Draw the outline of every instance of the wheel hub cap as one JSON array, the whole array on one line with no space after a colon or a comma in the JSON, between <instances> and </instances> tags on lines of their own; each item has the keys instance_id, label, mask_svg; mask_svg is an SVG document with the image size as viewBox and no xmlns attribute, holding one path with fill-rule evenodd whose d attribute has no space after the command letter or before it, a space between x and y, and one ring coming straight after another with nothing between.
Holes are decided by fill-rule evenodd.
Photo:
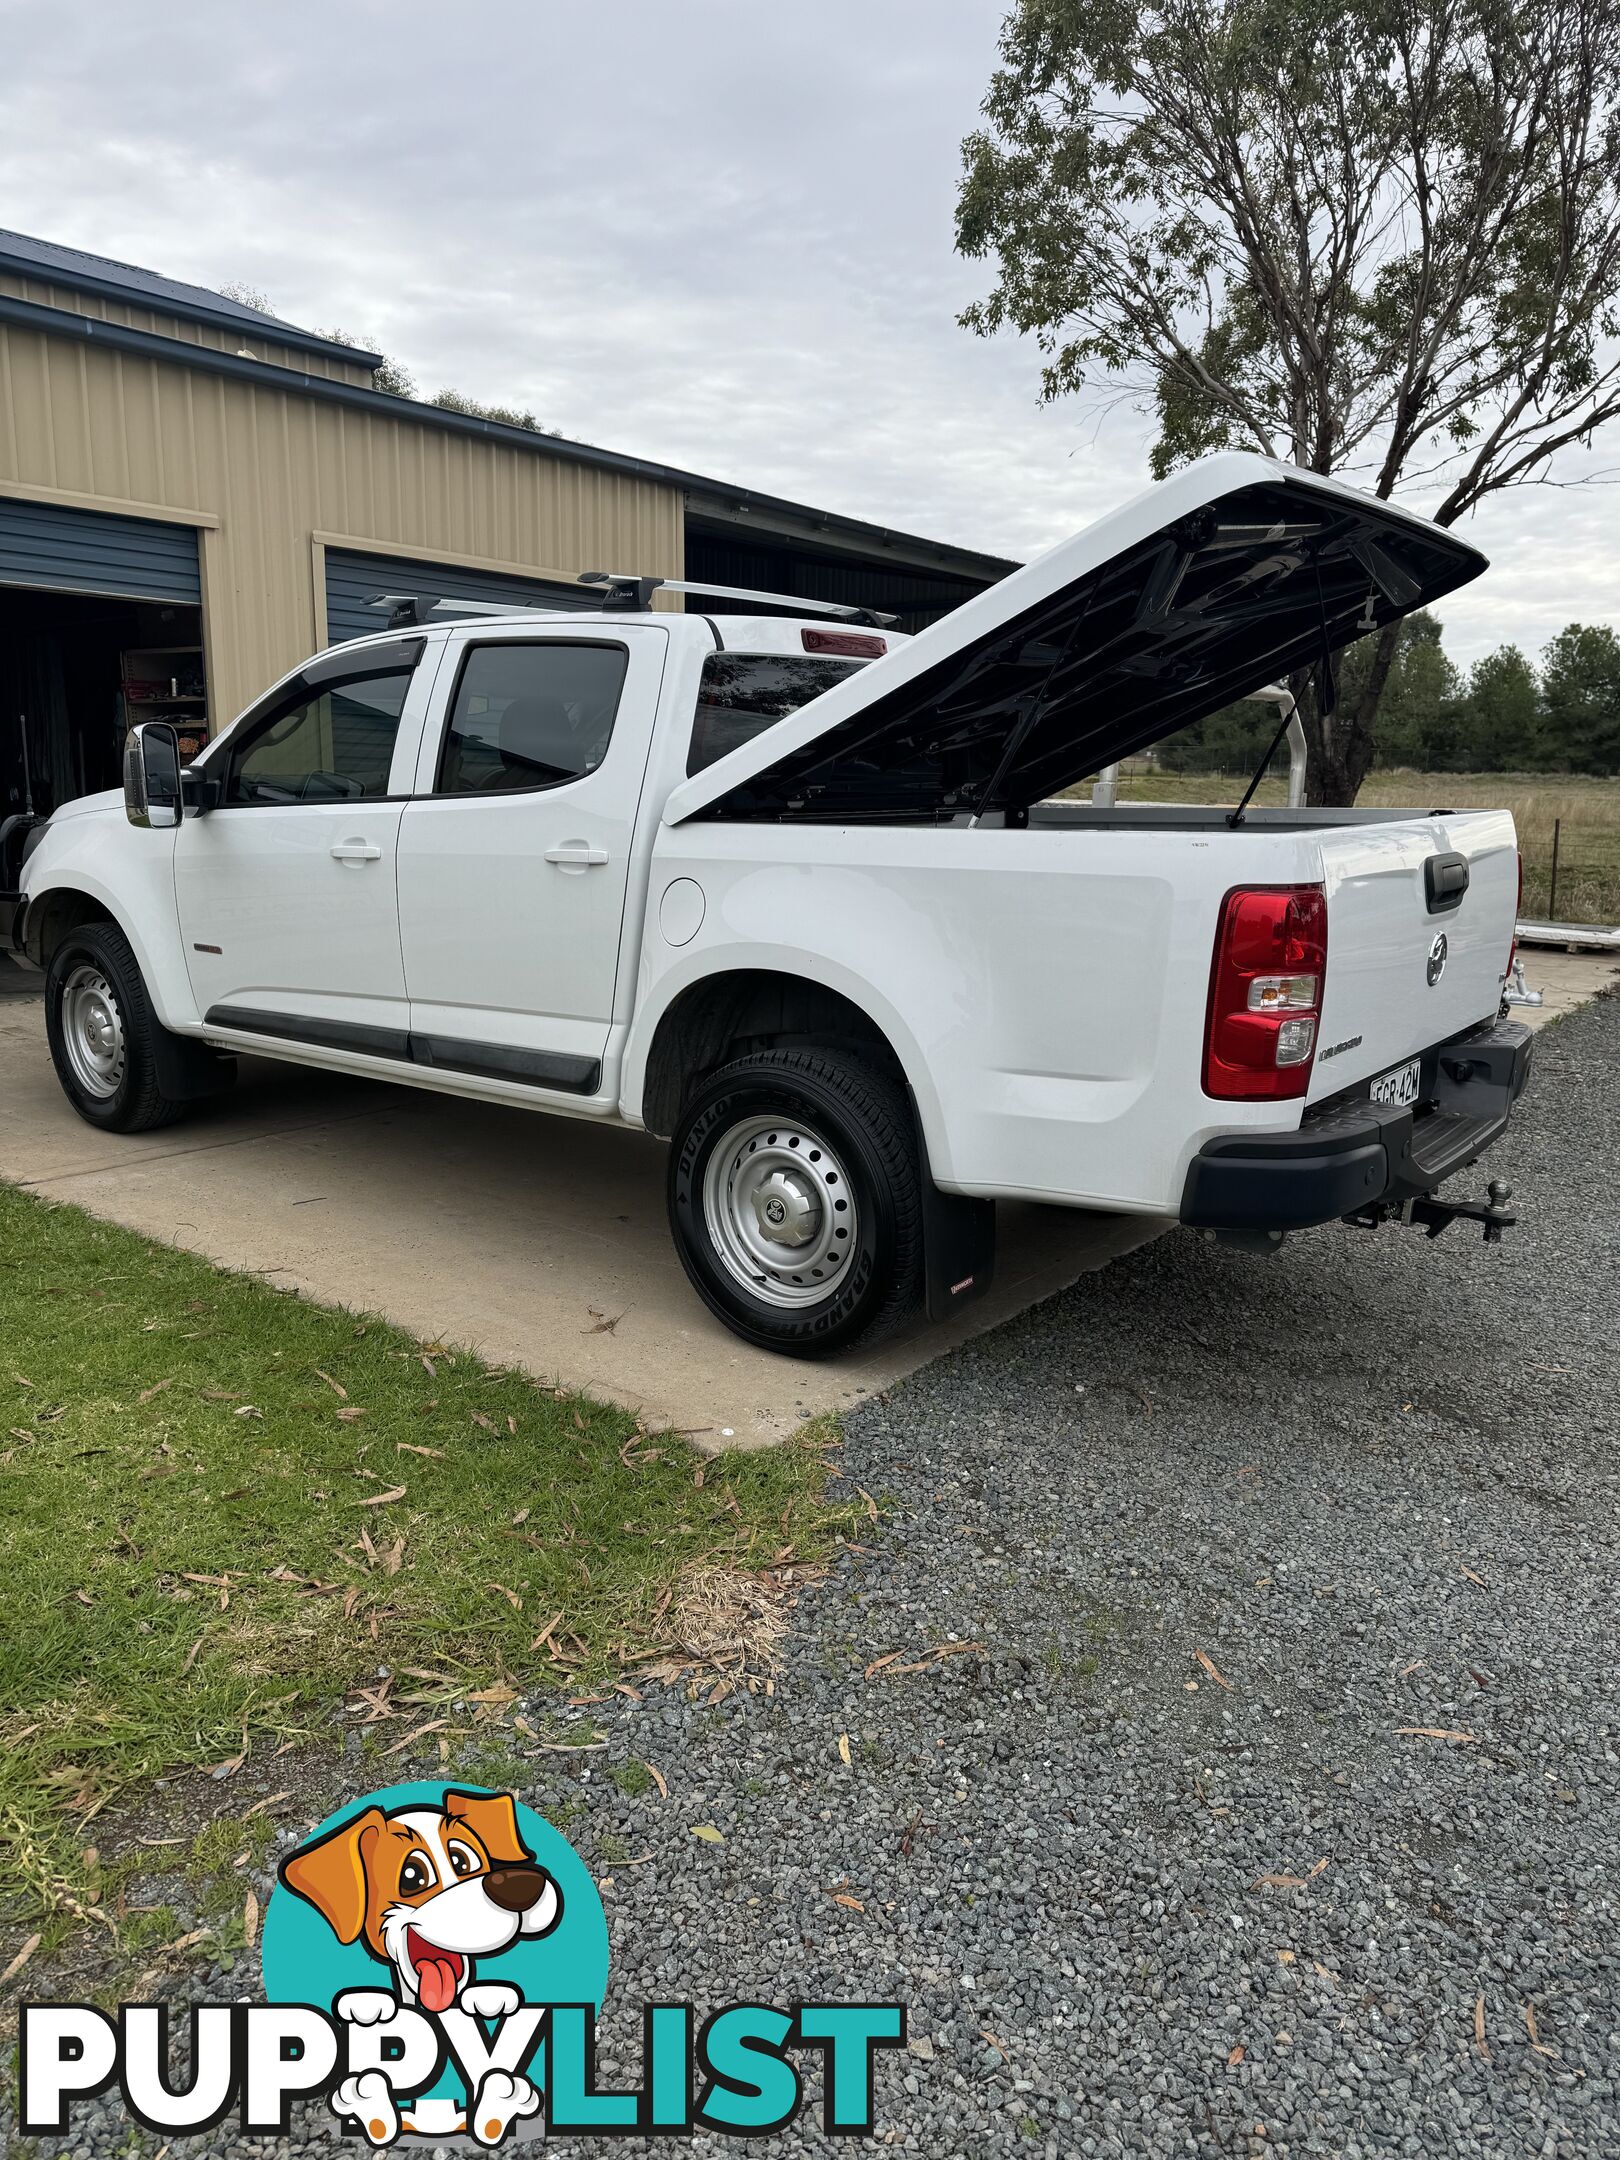
<instances>
[{"instance_id":1,"label":"wheel hub cap","mask_svg":"<svg viewBox=\"0 0 1620 2160\"><path fill-rule=\"evenodd\" d=\"M115 1093L123 1077L126 1054L124 1028L116 991L99 969L87 964L73 970L62 988L62 1039L76 1083L88 1094L103 1100Z\"/></svg>"},{"instance_id":2,"label":"wheel hub cap","mask_svg":"<svg viewBox=\"0 0 1620 2160\"><path fill-rule=\"evenodd\" d=\"M788 1310L819 1302L839 1285L854 1250L858 1226L855 1197L842 1162L819 1133L801 1122L750 1117L729 1128L711 1154L704 1172L704 1218L715 1253L734 1279L766 1302Z\"/></svg>"}]
</instances>

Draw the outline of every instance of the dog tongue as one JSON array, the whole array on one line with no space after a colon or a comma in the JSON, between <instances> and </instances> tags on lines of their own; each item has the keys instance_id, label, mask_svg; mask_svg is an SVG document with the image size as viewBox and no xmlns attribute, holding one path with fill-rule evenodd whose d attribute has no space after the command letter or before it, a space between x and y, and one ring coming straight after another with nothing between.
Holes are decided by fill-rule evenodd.
<instances>
[{"instance_id":1,"label":"dog tongue","mask_svg":"<svg viewBox=\"0 0 1620 2160\"><path fill-rule=\"evenodd\" d=\"M429 2013L438 2014L448 2010L455 1998L456 1966L450 1959L436 1958L416 1963L416 1974L420 2003Z\"/></svg>"}]
</instances>

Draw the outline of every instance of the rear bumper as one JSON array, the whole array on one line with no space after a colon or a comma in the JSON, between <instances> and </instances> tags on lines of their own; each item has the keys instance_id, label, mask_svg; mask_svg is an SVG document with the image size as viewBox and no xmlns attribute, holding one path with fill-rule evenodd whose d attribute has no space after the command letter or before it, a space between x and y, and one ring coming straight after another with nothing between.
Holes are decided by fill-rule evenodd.
<instances>
[{"instance_id":1,"label":"rear bumper","mask_svg":"<svg viewBox=\"0 0 1620 2160\"><path fill-rule=\"evenodd\" d=\"M1190 1165L1179 1214L1183 1225L1203 1229L1283 1232L1328 1222L1386 1202L1400 1203L1424 1194L1473 1161L1501 1135L1531 1074L1533 1040L1530 1030L1518 1022L1500 1022L1474 1030L1425 1054L1420 1104L1402 1107L1375 1104L1366 1098L1340 1100L1308 1113L1297 1132L1230 1136L1208 1142Z\"/></svg>"}]
</instances>

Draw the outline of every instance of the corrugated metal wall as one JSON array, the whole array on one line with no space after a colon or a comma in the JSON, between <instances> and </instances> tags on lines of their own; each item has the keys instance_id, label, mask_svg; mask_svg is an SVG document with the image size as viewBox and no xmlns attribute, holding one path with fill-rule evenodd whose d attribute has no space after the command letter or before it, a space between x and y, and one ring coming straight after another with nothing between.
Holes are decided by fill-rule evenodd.
<instances>
[{"instance_id":1,"label":"corrugated metal wall","mask_svg":"<svg viewBox=\"0 0 1620 2160\"><path fill-rule=\"evenodd\" d=\"M76 507L195 519L202 524L202 579L212 718L216 727L317 646L324 607L323 551L357 541L378 544L395 554L460 561L486 572L570 579L584 568L626 566L677 578L684 568L683 505L679 491L648 479L586 467L549 452L447 431L401 414L359 412L278 385L269 366L261 382L243 382L30 329L0 324L0 495L37 495Z\"/></svg>"},{"instance_id":2,"label":"corrugated metal wall","mask_svg":"<svg viewBox=\"0 0 1620 2160\"><path fill-rule=\"evenodd\" d=\"M15 271L0 268L0 293L189 343L234 353L246 348L261 360L311 375L327 377L366 386L372 381L371 370L362 364L265 341L251 324L230 328L181 317Z\"/></svg>"}]
</instances>

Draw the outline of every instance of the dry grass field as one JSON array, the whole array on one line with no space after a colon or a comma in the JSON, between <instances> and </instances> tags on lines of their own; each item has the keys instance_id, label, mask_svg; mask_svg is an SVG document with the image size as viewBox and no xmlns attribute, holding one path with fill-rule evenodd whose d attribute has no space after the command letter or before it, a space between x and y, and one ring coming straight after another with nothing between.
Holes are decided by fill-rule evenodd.
<instances>
[{"instance_id":1,"label":"dry grass field","mask_svg":"<svg viewBox=\"0 0 1620 2160\"><path fill-rule=\"evenodd\" d=\"M1525 917L1546 919L1552 911L1551 878L1555 822L1558 827L1557 920L1576 923L1620 924L1620 778L1517 774L1428 774L1406 769L1376 771L1365 784L1358 801L1365 806L1400 808L1508 807L1515 817L1525 866ZM1236 802L1247 783L1247 774L1175 774L1126 769L1119 784L1121 801ZM1263 785L1257 800L1281 804L1287 793L1282 778L1270 778Z\"/></svg>"}]
</instances>

